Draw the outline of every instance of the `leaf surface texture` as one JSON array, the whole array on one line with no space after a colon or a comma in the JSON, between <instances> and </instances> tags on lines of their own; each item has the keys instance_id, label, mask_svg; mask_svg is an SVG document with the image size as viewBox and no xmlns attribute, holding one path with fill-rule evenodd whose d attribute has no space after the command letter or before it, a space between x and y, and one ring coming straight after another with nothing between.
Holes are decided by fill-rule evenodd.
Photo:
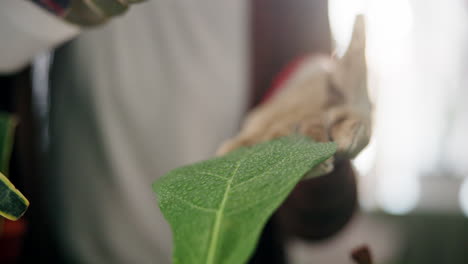
<instances>
[{"instance_id":1,"label":"leaf surface texture","mask_svg":"<svg viewBox=\"0 0 468 264\"><path fill-rule=\"evenodd\" d=\"M303 136L295 135L259 144L252 147L239 149L224 156L182 167L171 171L154 183L153 188L157 195L159 207L172 228L174 244L173 262L183 264L234 264L245 263L253 251L263 227L268 219L286 198L306 172L332 156L336 150L335 143L317 143Z\"/></svg>"}]
</instances>

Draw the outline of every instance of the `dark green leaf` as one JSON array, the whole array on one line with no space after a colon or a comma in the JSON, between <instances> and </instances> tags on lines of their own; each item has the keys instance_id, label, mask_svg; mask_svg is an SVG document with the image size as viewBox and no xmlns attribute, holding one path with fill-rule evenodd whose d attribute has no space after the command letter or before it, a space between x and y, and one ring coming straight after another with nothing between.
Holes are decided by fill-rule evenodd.
<instances>
[{"instance_id":1,"label":"dark green leaf","mask_svg":"<svg viewBox=\"0 0 468 264\"><path fill-rule=\"evenodd\" d=\"M20 218L24 213L29 206L29 202L11 183L1 172L0 174L0 215L10 220L16 220Z\"/></svg>"},{"instance_id":2,"label":"dark green leaf","mask_svg":"<svg viewBox=\"0 0 468 264\"><path fill-rule=\"evenodd\" d=\"M0 112L0 172L4 174L4 175L8 175L8 171L10 158L11 155L14 136L14 131L17 123L16 118L9 114L8 113Z\"/></svg>"},{"instance_id":3,"label":"dark green leaf","mask_svg":"<svg viewBox=\"0 0 468 264\"><path fill-rule=\"evenodd\" d=\"M0 113L0 215L11 220L16 220L23 215L29 205L29 201L15 188L5 175L7 175L12 148L13 143L14 131L16 124L16 119L12 116L6 113Z\"/></svg>"}]
</instances>

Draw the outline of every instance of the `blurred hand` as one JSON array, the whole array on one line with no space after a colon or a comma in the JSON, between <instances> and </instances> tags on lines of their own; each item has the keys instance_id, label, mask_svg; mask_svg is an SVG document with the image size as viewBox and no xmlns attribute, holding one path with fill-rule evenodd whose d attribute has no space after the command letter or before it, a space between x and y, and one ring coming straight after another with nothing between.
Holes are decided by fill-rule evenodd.
<instances>
[{"instance_id":1,"label":"blurred hand","mask_svg":"<svg viewBox=\"0 0 468 264\"><path fill-rule=\"evenodd\" d=\"M124 13L130 6L132 4L145 1L146 0L71 0L70 10L65 17L66 20L72 23L77 24L81 26L91 26L103 23L109 19L113 17Z\"/></svg>"},{"instance_id":2,"label":"blurred hand","mask_svg":"<svg viewBox=\"0 0 468 264\"><path fill-rule=\"evenodd\" d=\"M371 104L368 99L365 54L365 28L363 16L358 16L355 23L351 42L347 51L341 59L333 59L321 57L314 57L306 58L300 65L298 69L273 97L253 110L247 117L239 134L226 142L219 148L217 153L221 155L243 146L247 146L294 133L299 133L309 136L316 141L322 142L333 141L339 146L336 155L307 174L305 178L326 174L333 170L334 159L352 159L368 144L371 132Z\"/></svg>"}]
</instances>

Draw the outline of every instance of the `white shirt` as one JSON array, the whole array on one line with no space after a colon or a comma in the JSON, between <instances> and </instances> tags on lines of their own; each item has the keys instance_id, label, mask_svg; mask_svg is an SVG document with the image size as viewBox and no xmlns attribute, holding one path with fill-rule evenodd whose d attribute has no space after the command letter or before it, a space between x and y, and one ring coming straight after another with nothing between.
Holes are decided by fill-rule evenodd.
<instances>
[{"instance_id":1,"label":"white shirt","mask_svg":"<svg viewBox=\"0 0 468 264\"><path fill-rule=\"evenodd\" d=\"M170 228L160 213L151 186L152 182L168 171L179 166L212 157L218 145L237 131L245 106L247 94L247 5L246 1L184 0L153 0L131 8L126 16L114 20L106 25L84 33L73 43L57 54L52 76L52 119L51 136L52 168L50 181L55 191L50 200L62 244L82 263L99 264L108 263L119 264L170 263L172 242Z\"/></svg>"},{"instance_id":2,"label":"white shirt","mask_svg":"<svg viewBox=\"0 0 468 264\"><path fill-rule=\"evenodd\" d=\"M173 168L211 157L219 144L237 131L245 106L247 94L247 34L248 13L246 1L186 0L153 0L132 7L124 17L117 18L105 25L83 33L72 43L57 53L52 72L52 89L50 141L51 163L46 185L41 192L49 197L47 207L52 225L64 250L80 263L99 264L108 263L119 264L171 263L171 233L157 206L155 196L151 189L152 182ZM4 72L17 70L29 62L37 52L54 46L77 35L80 30L56 18L27 1L1 0L0 5L0 71Z\"/></svg>"},{"instance_id":3,"label":"white shirt","mask_svg":"<svg viewBox=\"0 0 468 264\"><path fill-rule=\"evenodd\" d=\"M81 31L78 27L65 22L37 6L32 2L25 0L0 0L0 73L5 73L17 71L29 63L34 56L39 52L55 46L76 36Z\"/></svg>"}]
</instances>

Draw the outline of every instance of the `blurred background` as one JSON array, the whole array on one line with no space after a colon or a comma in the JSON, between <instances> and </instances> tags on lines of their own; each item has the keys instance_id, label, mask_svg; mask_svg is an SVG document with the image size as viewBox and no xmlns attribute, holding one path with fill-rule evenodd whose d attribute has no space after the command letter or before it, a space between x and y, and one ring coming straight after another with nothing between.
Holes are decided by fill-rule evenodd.
<instances>
[{"instance_id":1,"label":"blurred background","mask_svg":"<svg viewBox=\"0 0 468 264\"><path fill-rule=\"evenodd\" d=\"M376 264L468 264L468 146L468 89L466 85L468 73L468 4L465 0L333 0L326 1L312 0L280 1L254 0L248 2L245 63L248 106L259 102L277 74L289 62L300 56L311 53L334 53L337 57L343 54L348 44L355 15L361 13L366 14L367 32L367 55L369 92L375 108L372 143L353 161L358 172L360 211L341 233L325 241L312 244L297 240L288 245L290 262L295 264L338 263L352 263L349 256L351 249L363 244L370 246ZM33 63L19 71L0 75L0 105L2 109L20 115L22 121L18 129L11 174L12 179L34 203L34 198L40 199L40 191L36 187L45 166L42 158L49 141L47 128L49 99L48 72L54 52L48 51L37 55ZM44 254L56 254L43 227L40 210L33 205L23 221L2 234L1 247L8 245L7 255L28 255L40 251Z\"/></svg>"},{"instance_id":2,"label":"blurred background","mask_svg":"<svg viewBox=\"0 0 468 264\"><path fill-rule=\"evenodd\" d=\"M467 80L468 67L467 30L468 23L467 2L460 0L439 1L405 0L371 0L365 1L329 0L330 23L338 55L345 51L351 32L351 25L356 13L365 13L367 18L367 52L369 91L375 107L373 137L370 144L353 162L359 173L361 214L339 236L324 244L313 247L298 243L293 247L297 254L296 263L316 263L352 263L343 258L328 262L332 255L345 256L348 249L359 243L368 244L373 251L376 263L468 263L468 177L468 142L465 137L468 133L468 109L465 101L468 97ZM341 248L343 253L337 254L336 247Z\"/></svg>"}]
</instances>

